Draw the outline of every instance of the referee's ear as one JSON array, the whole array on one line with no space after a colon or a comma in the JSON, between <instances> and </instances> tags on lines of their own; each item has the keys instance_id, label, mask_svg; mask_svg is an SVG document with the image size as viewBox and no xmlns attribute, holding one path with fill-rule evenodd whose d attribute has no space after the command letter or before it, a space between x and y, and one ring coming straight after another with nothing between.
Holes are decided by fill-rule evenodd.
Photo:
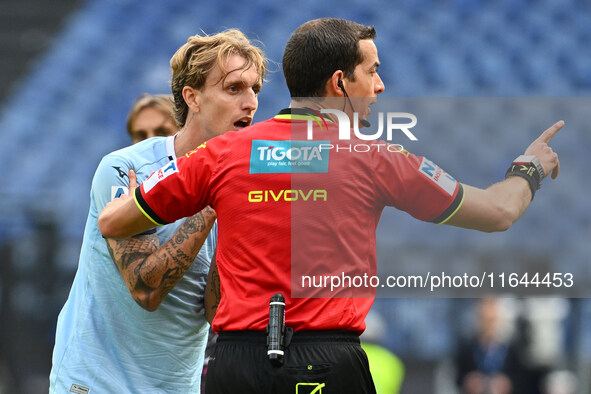
<instances>
[{"instance_id":1,"label":"referee's ear","mask_svg":"<svg viewBox=\"0 0 591 394\"><path fill-rule=\"evenodd\" d=\"M336 70L332 75L327 81L325 85L325 97L343 97L343 93L342 89L339 84L342 83L343 77L344 79L344 74L342 70Z\"/></svg>"},{"instance_id":2,"label":"referee's ear","mask_svg":"<svg viewBox=\"0 0 591 394\"><path fill-rule=\"evenodd\" d=\"M189 109L191 111L198 114L200 107L200 98L199 91L192 87L188 86L184 86L182 92L183 98Z\"/></svg>"}]
</instances>

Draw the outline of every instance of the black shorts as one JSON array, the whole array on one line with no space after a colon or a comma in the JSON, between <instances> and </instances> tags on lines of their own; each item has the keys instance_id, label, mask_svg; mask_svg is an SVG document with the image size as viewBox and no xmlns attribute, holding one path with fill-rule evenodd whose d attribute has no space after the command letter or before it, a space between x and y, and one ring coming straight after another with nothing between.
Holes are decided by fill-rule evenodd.
<instances>
[{"instance_id":1,"label":"black shorts","mask_svg":"<svg viewBox=\"0 0 591 394\"><path fill-rule=\"evenodd\" d=\"M266 333L255 331L221 332L209 363L205 394L263 394L313 394L376 393L369 369L368 359L360 344L357 334L341 331L296 331L285 351L284 362L279 366L274 366L267 356Z\"/></svg>"}]
</instances>

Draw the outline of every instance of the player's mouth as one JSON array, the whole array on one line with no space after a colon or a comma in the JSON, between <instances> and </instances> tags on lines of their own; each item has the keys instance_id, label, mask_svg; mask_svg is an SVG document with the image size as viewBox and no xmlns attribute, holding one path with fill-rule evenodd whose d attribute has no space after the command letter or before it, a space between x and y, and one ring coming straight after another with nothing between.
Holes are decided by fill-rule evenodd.
<instances>
[{"instance_id":1,"label":"player's mouth","mask_svg":"<svg viewBox=\"0 0 591 394\"><path fill-rule=\"evenodd\" d=\"M252 117L248 116L246 116L244 117L239 119L238 121L234 122L234 126L237 130L240 129L250 126L252 122Z\"/></svg>"}]
</instances>

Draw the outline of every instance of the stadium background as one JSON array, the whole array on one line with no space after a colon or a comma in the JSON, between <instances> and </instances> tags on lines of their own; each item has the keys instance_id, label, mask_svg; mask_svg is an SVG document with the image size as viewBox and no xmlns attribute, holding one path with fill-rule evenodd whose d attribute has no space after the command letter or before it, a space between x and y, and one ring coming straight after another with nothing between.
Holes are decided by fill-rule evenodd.
<instances>
[{"instance_id":1,"label":"stadium background","mask_svg":"<svg viewBox=\"0 0 591 394\"><path fill-rule=\"evenodd\" d=\"M471 0L442 1L408 0L392 3L385 0L271 2L256 0L243 3L228 0L216 2L113 0L65 0L46 2L39 0L3 0L0 4L0 264L0 392L46 393L56 317L68 293L76 267L89 200L89 185L101 156L130 143L123 127L131 101L142 92L169 93L169 58L188 36L202 31L210 33L234 26L262 42L273 69L261 93L255 122L269 117L289 103L280 65L282 50L290 33L304 21L323 16L341 17L376 26L381 62L380 73L386 85L387 97L569 97L578 102L591 94L591 2L580 0L497 0L486 2ZM591 137L585 118L573 119L565 105L549 115L552 120L565 119L568 125L552 144L561 156L561 175L556 183L547 183L517 226L502 234L477 234L415 222L405 214L390 213L386 215L387 231L379 239L404 267L416 263L441 271L441 265L458 261L510 267L525 260L556 271L572 271L582 280L590 280L591 207L588 201L591 189L584 158L590 159ZM471 299L449 298L378 299L374 308L387 327L381 343L401 357L407 366L404 393L453 393L449 361L458 339L470 331L473 320ZM589 393L591 360L591 302L585 299L542 300L510 298L507 316L531 344L531 364L540 368L570 370L578 377L579 393ZM421 151L461 180L482 187L501 178L507 164L548 124L533 120L513 129L467 131L448 127L422 139Z\"/></svg>"}]
</instances>

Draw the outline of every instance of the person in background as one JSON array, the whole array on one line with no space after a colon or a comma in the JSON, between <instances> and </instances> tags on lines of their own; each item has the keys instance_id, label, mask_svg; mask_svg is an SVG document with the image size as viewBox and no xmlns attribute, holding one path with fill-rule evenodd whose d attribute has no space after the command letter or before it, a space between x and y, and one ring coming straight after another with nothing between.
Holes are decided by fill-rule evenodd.
<instances>
[{"instance_id":1,"label":"person in background","mask_svg":"<svg viewBox=\"0 0 591 394\"><path fill-rule=\"evenodd\" d=\"M377 394L399 394L404 379L405 369L404 364L401 359L388 349L381 345L387 330L386 324L381 316L376 312L370 311L366 318L366 329L360 337L362 349L366 352L369 362L370 371L374 382Z\"/></svg>"},{"instance_id":2,"label":"person in background","mask_svg":"<svg viewBox=\"0 0 591 394\"><path fill-rule=\"evenodd\" d=\"M525 367L522 363L522 355L519 348L503 325L502 306L497 298L484 298L479 300L475 307L476 327L474 335L460 342L456 353L455 360L457 375L457 384L462 393L469 394L480 394L485 393L506 394L520 392L518 388L525 375Z\"/></svg>"},{"instance_id":3,"label":"person in background","mask_svg":"<svg viewBox=\"0 0 591 394\"><path fill-rule=\"evenodd\" d=\"M144 93L137 98L132 105L127 117L126 126L127 131L134 144L152 137L160 136L164 137L174 135L180 128L175 120L174 109L174 99L172 95L159 94L155 95Z\"/></svg>"}]
</instances>

